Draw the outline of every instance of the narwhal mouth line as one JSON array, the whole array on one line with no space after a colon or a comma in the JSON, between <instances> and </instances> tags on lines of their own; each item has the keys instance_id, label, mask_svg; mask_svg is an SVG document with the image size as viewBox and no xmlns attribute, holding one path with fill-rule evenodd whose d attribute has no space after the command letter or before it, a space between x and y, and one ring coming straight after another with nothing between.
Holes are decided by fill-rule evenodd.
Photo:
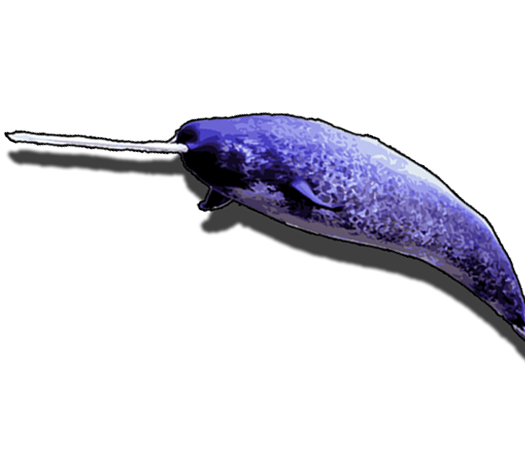
<instances>
[{"instance_id":1,"label":"narwhal mouth line","mask_svg":"<svg viewBox=\"0 0 525 475\"><path fill-rule=\"evenodd\" d=\"M215 210L226 206L233 200L276 220L328 238L333 237L354 243L379 247L425 261L435 266L441 259L452 267L446 273L453 279L462 283L504 318L521 338L525 340L525 299L511 261L492 227L483 215L463 200L436 175L392 147L369 135L355 134L319 119L304 118L286 114L251 114L232 117L199 119L186 122L171 140L164 142L155 141L135 142L76 135L37 134L21 131L5 134L10 141L41 145L66 146L122 151L179 154L185 169L210 188L206 196L199 204L201 210ZM458 239L464 243L466 237L467 245L457 245Z\"/></svg>"}]
</instances>

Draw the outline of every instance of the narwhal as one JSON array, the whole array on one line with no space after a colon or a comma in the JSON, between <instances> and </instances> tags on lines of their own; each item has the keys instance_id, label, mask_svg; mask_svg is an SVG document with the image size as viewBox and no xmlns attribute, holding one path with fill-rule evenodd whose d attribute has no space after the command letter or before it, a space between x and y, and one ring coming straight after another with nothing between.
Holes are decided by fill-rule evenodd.
<instances>
[{"instance_id":1,"label":"narwhal","mask_svg":"<svg viewBox=\"0 0 525 475\"><path fill-rule=\"evenodd\" d=\"M5 134L11 141L47 145L176 154L180 154L185 168L210 188L207 195L199 205L201 210L217 210L234 201L288 225L326 237L382 248L422 260L439 269L469 289L504 318L521 337L525 340L525 306L523 293L510 260L494 230L485 217L464 201L439 178L421 165L372 136L355 134L318 119L310 119L284 114L255 114L232 117L192 120L186 123L167 141L130 142L85 136L38 134L22 131Z\"/></svg>"}]
</instances>

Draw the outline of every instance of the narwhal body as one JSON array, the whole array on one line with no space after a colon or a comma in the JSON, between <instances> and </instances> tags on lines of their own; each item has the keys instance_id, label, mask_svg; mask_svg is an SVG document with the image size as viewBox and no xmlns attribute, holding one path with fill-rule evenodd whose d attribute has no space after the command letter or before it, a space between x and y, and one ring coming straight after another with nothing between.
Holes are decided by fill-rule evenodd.
<instances>
[{"instance_id":1,"label":"narwhal body","mask_svg":"<svg viewBox=\"0 0 525 475\"><path fill-rule=\"evenodd\" d=\"M210 187L207 197L199 206L204 210L217 210L234 201L284 223L315 234L385 249L423 260L436 267L464 285L489 305L525 339L525 307L523 294L509 258L487 220L462 200L442 181L420 165L372 137L353 134L322 121L286 115L257 114L237 117L196 120L185 123L166 146L180 147L172 150L181 153L185 167L199 179ZM122 141L115 149L137 149L134 145L127 148Z\"/></svg>"},{"instance_id":2,"label":"narwhal body","mask_svg":"<svg viewBox=\"0 0 525 475\"><path fill-rule=\"evenodd\" d=\"M508 256L488 222L450 190L446 184L421 166L374 138L356 135L322 122L287 116L256 115L235 118L192 121L184 125L177 134L176 141L188 145L189 151L182 156L185 166L199 178L211 187L207 200L200 205L202 209L215 209L233 200L282 222L316 234L386 249L421 259L440 269L470 289L515 327L518 332L524 328L524 305L522 293Z\"/></svg>"}]
</instances>

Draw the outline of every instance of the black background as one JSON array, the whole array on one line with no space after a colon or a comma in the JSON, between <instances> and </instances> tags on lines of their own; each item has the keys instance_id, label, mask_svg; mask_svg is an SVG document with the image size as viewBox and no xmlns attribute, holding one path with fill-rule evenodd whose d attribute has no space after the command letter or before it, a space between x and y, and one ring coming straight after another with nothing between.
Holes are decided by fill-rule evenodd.
<instances>
[{"instance_id":1,"label":"black background","mask_svg":"<svg viewBox=\"0 0 525 475\"><path fill-rule=\"evenodd\" d=\"M194 120L235 117L252 113L188 112L32 113L4 112L4 270L369 270L372 308L369 318L369 363L525 363L525 342L499 314L464 286L428 263L386 250L331 239L293 228L236 203L214 211L203 211L199 206L208 195L208 187L185 168L178 154L122 151L13 142L5 134L24 132L47 135L78 136L130 142L170 142L182 126ZM509 258L519 282L525 282L525 266L520 249L522 222L521 135L508 134L368 134L367 113L287 113L283 114L322 121L357 135L369 135L420 165L445 183L455 194L488 221Z\"/></svg>"}]
</instances>

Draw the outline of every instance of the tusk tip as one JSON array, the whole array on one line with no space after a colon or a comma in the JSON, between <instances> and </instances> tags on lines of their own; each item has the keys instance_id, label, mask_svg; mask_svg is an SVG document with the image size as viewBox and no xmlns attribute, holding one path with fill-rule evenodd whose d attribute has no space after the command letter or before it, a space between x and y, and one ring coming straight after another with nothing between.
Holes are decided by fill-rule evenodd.
<instances>
[{"instance_id":1,"label":"tusk tip","mask_svg":"<svg viewBox=\"0 0 525 475\"><path fill-rule=\"evenodd\" d=\"M16 142L23 142L29 139L27 134L10 134L12 135L8 135L8 137Z\"/></svg>"}]
</instances>

